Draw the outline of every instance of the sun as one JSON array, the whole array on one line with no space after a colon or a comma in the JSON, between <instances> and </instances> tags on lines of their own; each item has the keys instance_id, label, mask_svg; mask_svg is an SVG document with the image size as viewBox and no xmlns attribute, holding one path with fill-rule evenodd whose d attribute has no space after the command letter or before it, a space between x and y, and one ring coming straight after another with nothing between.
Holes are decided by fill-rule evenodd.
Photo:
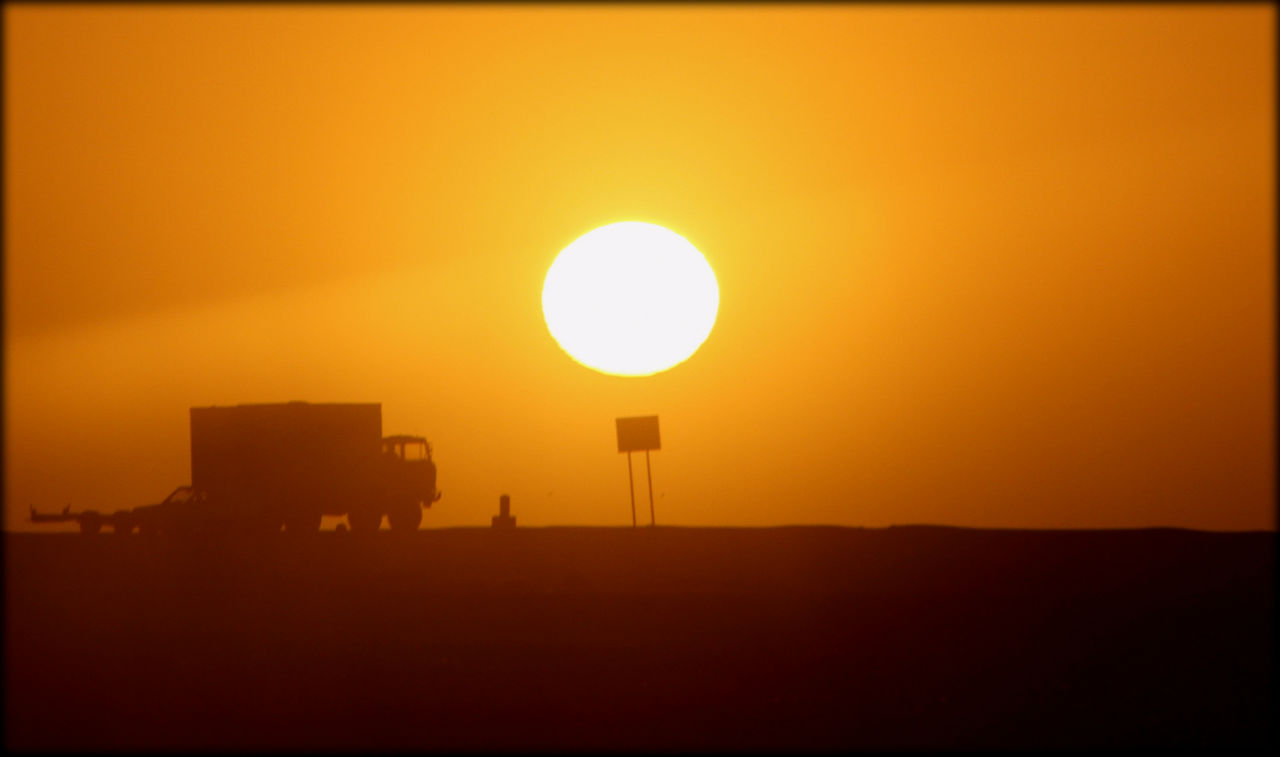
<instances>
[{"instance_id":1,"label":"sun","mask_svg":"<svg viewBox=\"0 0 1280 757\"><path fill-rule=\"evenodd\" d=\"M714 273L703 255L686 238L661 226L640 222L621 222L603 226L584 234L561 251L546 274L542 295L543 312L549 331L558 344L577 362L603 373L622 376L645 376L666 370L690 358L710 335L719 308L719 287Z\"/></svg>"}]
</instances>

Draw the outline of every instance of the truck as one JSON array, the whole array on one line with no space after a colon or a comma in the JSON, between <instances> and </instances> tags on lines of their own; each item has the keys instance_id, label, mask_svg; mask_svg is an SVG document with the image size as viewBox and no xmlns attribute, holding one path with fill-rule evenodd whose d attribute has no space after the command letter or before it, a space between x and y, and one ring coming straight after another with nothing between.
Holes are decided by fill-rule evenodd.
<instances>
[{"instance_id":1,"label":"truck","mask_svg":"<svg viewBox=\"0 0 1280 757\"><path fill-rule=\"evenodd\" d=\"M351 532L378 531L384 517L392 531L414 531L420 527L424 510L440 499L432 448L425 437L405 435L382 436L380 403L288 403L190 407L191 483L175 488L162 502L104 514L94 510L41 514L31 507L31 522L77 522L83 534L97 534L106 526L116 534L255 533L277 532L316 533L324 516L345 516Z\"/></svg>"}]
</instances>

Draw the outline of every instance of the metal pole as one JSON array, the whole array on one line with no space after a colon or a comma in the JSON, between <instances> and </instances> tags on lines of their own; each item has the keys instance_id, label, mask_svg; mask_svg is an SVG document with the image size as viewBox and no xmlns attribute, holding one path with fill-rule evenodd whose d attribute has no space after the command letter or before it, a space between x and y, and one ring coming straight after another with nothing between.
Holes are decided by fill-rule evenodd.
<instances>
[{"instance_id":1,"label":"metal pole","mask_svg":"<svg viewBox=\"0 0 1280 757\"><path fill-rule=\"evenodd\" d=\"M632 469L632 463L631 452L628 450L628 458L629 491L631 499L631 509L633 521L633 528L636 528L636 519L634 495L634 489Z\"/></svg>"},{"instance_id":2,"label":"metal pole","mask_svg":"<svg viewBox=\"0 0 1280 757\"><path fill-rule=\"evenodd\" d=\"M650 454L649 450L646 450L646 470L648 482L651 514L651 526L657 525L654 516L654 499L652 481L650 459Z\"/></svg>"}]
</instances>

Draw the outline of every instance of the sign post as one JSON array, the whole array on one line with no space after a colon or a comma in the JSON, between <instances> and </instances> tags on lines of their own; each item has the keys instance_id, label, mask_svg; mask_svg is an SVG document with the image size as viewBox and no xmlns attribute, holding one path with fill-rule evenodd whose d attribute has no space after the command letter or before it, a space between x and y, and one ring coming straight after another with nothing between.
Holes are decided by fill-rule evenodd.
<instances>
[{"instance_id":1,"label":"sign post","mask_svg":"<svg viewBox=\"0 0 1280 757\"><path fill-rule=\"evenodd\" d=\"M628 450L627 457L629 486L629 490L631 505L631 511L634 529L636 526L636 519L635 506L634 489L631 454Z\"/></svg>"},{"instance_id":2,"label":"sign post","mask_svg":"<svg viewBox=\"0 0 1280 757\"><path fill-rule=\"evenodd\" d=\"M651 526L656 526L656 519L654 513L654 501L651 472L651 465L650 461L649 450L645 450L646 460L646 472L648 484L650 502L651 518Z\"/></svg>"},{"instance_id":3,"label":"sign post","mask_svg":"<svg viewBox=\"0 0 1280 757\"><path fill-rule=\"evenodd\" d=\"M654 500L649 451L660 450L660 441L658 416L622 417L616 419L618 453L627 452L628 472L633 524L633 529L636 525L634 487L631 458L631 453L635 451L644 451L646 455L646 469L649 491L651 518L651 526L656 525L654 510Z\"/></svg>"}]
</instances>

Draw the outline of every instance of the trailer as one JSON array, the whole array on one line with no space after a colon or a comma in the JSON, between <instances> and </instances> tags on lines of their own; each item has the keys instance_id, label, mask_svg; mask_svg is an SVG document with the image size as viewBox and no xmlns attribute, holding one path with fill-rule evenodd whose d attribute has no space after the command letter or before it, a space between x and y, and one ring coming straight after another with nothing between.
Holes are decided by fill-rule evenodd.
<instances>
[{"instance_id":1,"label":"trailer","mask_svg":"<svg viewBox=\"0 0 1280 757\"><path fill-rule=\"evenodd\" d=\"M384 516L393 531L413 531L420 527L424 510L440 499L431 447L424 436L381 436L381 406L377 403L287 403L190 408L191 484L178 487L162 502L104 515L92 510L72 514L69 507L59 514L39 514L32 507L31 522L78 522L82 533L95 534L105 525L117 533L274 532L315 533L323 516L345 516L353 533L379 530Z\"/></svg>"}]
</instances>

